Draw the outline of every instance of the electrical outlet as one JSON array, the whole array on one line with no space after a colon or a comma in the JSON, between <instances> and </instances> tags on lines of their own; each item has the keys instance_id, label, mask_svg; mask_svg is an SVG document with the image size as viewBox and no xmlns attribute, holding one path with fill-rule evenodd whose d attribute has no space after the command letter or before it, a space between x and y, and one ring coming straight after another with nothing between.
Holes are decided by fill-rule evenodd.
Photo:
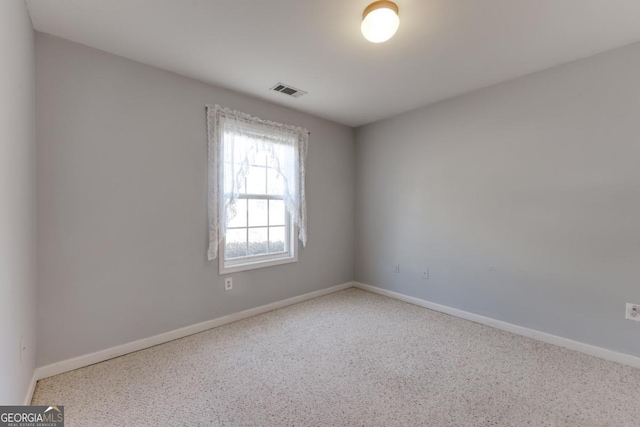
<instances>
[{"instance_id":1,"label":"electrical outlet","mask_svg":"<svg viewBox=\"0 0 640 427\"><path fill-rule=\"evenodd\" d=\"M429 269L425 267L422 271L422 279L424 280L428 280L429 278Z\"/></svg>"},{"instance_id":2,"label":"electrical outlet","mask_svg":"<svg viewBox=\"0 0 640 427\"><path fill-rule=\"evenodd\" d=\"M225 291L229 291L233 289L233 282L232 278L225 278L225 288L224 286Z\"/></svg>"},{"instance_id":3,"label":"electrical outlet","mask_svg":"<svg viewBox=\"0 0 640 427\"><path fill-rule=\"evenodd\" d=\"M626 306L626 319L640 322L640 304L635 304L627 303Z\"/></svg>"},{"instance_id":4,"label":"electrical outlet","mask_svg":"<svg viewBox=\"0 0 640 427\"><path fill-rule=\"evenodd\" d=\"M396 264L395 263L394 268L393 272L396 274L399 274L400 272L400 264Z\"/></svg>"}]
</instances>

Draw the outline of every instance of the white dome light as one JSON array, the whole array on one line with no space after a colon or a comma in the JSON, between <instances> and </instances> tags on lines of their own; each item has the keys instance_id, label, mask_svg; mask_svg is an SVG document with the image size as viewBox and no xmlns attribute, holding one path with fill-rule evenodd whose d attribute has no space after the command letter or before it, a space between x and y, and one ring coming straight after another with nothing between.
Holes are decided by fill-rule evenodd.
<instances>
[{"instance_id":1,"label":"white dome light","mask_svg":"<svg viewBox=\"0 0 640 427\"><path fill-rule=\"evenodd\" d=\"M374 43L379 43L387 41L395 34L399 26L398 7L394 2L382 0L383 1L377 1L371 4L365 9L361 26L362 33L367 40Z\"/></svg>"}]
</instances>

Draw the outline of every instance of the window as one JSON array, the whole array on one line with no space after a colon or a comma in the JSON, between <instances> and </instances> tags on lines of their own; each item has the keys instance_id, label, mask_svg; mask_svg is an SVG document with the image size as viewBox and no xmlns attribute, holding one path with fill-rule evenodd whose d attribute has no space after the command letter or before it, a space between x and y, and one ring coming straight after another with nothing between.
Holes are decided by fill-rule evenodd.
<instances>
[{"instance_id":1,"label":"window","mask_svg":"<svg viewBox=\"0 0 640 427\"><path fill-rule=\"evenodd\" d=\"M297 237L306 244L306 209L304 185L306 152L308 132L304 129L260 120L241 113L218 107L208 107L209 155L209 259L215 259L219 248L220 274L270 266L297 261L298 252Z\"/></svg>"},{"instance_id":2,"label":"window","mask_svg":"<svg viewBox=\"0 0 640 427\"><path fill-rule=\"evenodd\" d=\"M222 242L220 267L223 272L251 267L263 267L267 263L271 265L297 261L297 248L295 236L295 229L286 210L283 195L282 179L270 163L266 154L261 152L249 166L247 175L242 183L235 205L235 213L227 224L227 233Z\"/></svg>"}]
</instances>

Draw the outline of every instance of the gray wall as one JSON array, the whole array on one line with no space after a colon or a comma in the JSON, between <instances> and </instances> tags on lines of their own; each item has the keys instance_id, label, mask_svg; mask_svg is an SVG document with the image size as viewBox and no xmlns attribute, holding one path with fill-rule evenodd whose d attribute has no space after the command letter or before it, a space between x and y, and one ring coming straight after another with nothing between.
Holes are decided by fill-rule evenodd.
<instances>
[{"instance_id":1,"label":"gray wall","mask_svg":"<svg viewBox=\"0 0 640 427\"><path fill-rule=\"evenodd\" d=\"M356 280L489 317L630 354L640 356L640 324L624 320L625 302L640 302L640 43L499 85L357 129ZM421 280L422 267L430 268L430 280ZM401 274L393 274L393 263L401 264Z\"/></svg>"},{"instance_id":2,"label":"gray wall","mask_svg":"<svg viewBox=\"0 0 640 427\"><path fill-rule=\"evenodd\" d=\"M93 352L250 308L353 280L354 174L354 131L350 128L215 87L58 38L36 34L38 235L38 366ZM218 275L218 261L206 261L207 233L206 209L207 167L205 104L216 103L263 118L309 128L312 133L309 147L307 185L309 220L309 242L301 251L298 263L234 274L234 291L223 292L223 277Z\"/></svg>"},{"instance_id":3,"label":"gray wall","mask_svg":"<svg viewBox=\"0 0 640 427\"><path fill-rule=\"evenodd\" d=\"M2 0L0 4L0 405L22 404L35 368L35 344L36 340L35 303L36 296L35 269L35 152L34 48L33 33L25 3L21 0ZM26 347L21 356L21 336Z\"/></svg>"}]
</instances>

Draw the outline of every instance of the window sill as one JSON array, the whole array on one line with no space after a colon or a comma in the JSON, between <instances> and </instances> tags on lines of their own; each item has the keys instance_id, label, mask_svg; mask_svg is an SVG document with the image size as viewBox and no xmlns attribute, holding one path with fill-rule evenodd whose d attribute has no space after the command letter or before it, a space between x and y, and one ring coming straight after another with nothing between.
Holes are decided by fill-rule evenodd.
<instances>
[{"instance_id":1,"label":"window sill","mask_svg":"<svg viewBox=\"0 0 640 427\"><path fill-rule=\"evenodd\" d=\"M297 256L288 256L285 258L274 259L263 261L249 261L245 263L240 264L236 264L228 266L220 266L219 275L225 275L233 273L269 267L291 263L294 263L298 261Z\"/></svg>"}]
</instances>

